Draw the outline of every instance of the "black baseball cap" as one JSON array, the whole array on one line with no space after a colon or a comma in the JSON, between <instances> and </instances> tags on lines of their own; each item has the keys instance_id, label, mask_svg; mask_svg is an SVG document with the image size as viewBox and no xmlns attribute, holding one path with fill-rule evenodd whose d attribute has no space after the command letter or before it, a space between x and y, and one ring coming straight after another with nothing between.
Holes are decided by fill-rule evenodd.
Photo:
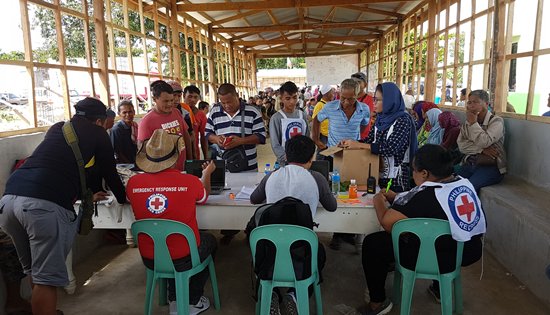
<instances>
[{"instance_id":1,"label":"black baseball cap","mask_svg":"<svg viewBox=\"0 0 550 315\"><path fill-rule=\"evenodd\" d=\"M365 82L367 82L367 77L364 73L360 72L358 72L356 73L351 75L351 78L353 78L361 80Z\"/></svg>"},{"instance_id":2,"label":"black baseball cap","mask_svg":"<svg viewBox=\"0 0 550 315\"><path fill-rule=\"evenodd\" d=\"M75 110L76 110L75 115L79 116L96 117L107 117L106 111L107 107L99 99L88 97L77 102L74 106Z\"/></svg>"}]
</instances>

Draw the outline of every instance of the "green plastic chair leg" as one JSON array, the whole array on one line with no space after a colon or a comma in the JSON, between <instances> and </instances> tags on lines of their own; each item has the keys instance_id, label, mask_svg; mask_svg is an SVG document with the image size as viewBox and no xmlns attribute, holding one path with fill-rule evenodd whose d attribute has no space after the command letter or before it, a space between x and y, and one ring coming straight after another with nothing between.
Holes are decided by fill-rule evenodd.
<instances>
[{"instance_id":1,"label":"green plastic chair leg","mask_svg":"<svg viewBox=\"0 0 550 315\"><path fill-rule=\"evenodd\" d=\"M258 289L257 298L257 300L255 306L255 314L258 315L260 314L261 300L262 288L261 284Z\"/></svg>"},{"instance_id":2,"label":"green plastic chair leg","mask_svg":"<svg viewBox=\"0 0 550 315\"><path fill-rule=\"evenodd\" d=\"M146 272L146 292L145 303L144 314L149 315L151 314L154 293L155 283L154 275L152 270L147 269Z\"/></svg>"},{"instance_id":3,"label":"green plastic chair leg","mask_svg":"<svg viewBox=\"0 0 550 315\"><path fill-rule=\"evenodd\" d=\"M413 272L406 272L402 275L403 281L401 295L402 295L401 300L401 306L400 315L407 315L410 313L410 309L412 298L414 287L415 280L415 276Z\"/></svg>"},{"instance_id":4,"label":"green plastic chair leg","mask_svg":"<svg viewBox=\"0 0 550 315\"><path fill-rule=\"evenodd\" d=\"M261 290L260 307L260 314L263 315L269 315L270 313L271 296L273 291L272 287L268 285L264 285Z\"/></svg>"},{"instance_id":5,"label":"green plastic chair leg","mask_svg":"<svg viewBox=\"0 0 550 315\"><path fill-rule=\"evenodd\" d=\"M314 284L314 291L316 307L316 314L318 315L322 315L323 313L322 297L321 296L320 284L316 283L318 284Z\"/></svg>"},{"instance_id":6,"label":"green plastic chair leg","mask_svg":"<svg viewBox=\"0 0 550 315\"><path fill-rule=\"evenodd\" d=\"M440 288L441 306L442 314L445 315L452 315L453 305L452 279L445 277L441 277L440 280Z\"/></svg>"},{"instance_id":7,"label":"green plastic chair leg","mask_svg":"<svg viewBox=\"0 0 550 315\"><path fill-rule=\"evenodd\" d=\"M303 285L298 285L296 288L296 294L297 304L298 314L309 314L309 304L308 287Z\"/></svg>"},{"instance_id":8,"label":"green plastic chair leg","mask_svg":"<svg viewBox=\"0 0 550 315\"><path fill-rule=\"evenodd\" d=\"M461 277L459 276L454 279L454 287L455 307L455 312L459 314L463 314L463 299L462 292Z\"/></svg>"},{"instance_id":9,"label":"green plastic chair leg","mask_svg":"<svg viewBox=\"0 0 550 315\"><path fill-rule=\"evenodd\" d=\"M184 294L178 294L176 299L177 309L177 314L180 315L189 315L189 294L190 293L186 292L188 287L189 287L189 278L184 279L183 277L176 277L175 280L176 288L176 292L184 292Z\"/></svg>"},{"instance_id":10,"label":"green plastic chair leg","mask_svg":"<svg viewBox=\"0 0 550 315\"><path fill-rule=\"evenodd\" d=\"M163 306L168 304L167 293L167 280L163 278L159 279L159 306Z\"/></svg>"},{"instance_id":11,"label":"green plastic chair leg","mask_svg":"<svg viewBox=\"0 0 550 315\"><path fill-rule=\"evenodd\" d=\"M392 301L394 305L399 305L401 302L401 287L402 277L399 271L395 270L394 273L393 288L393 292Z\"/></svg>"},{"instance_id":12,"label":"green plastic chair leg","mask_svg":"<svg viewBox=\"0 0 550 315\"><path fill-rule=\"evenodd\" d=\"M214 301L214 306L216 310L220 310L221 305L220 302L219 293L216 274L215 270L215 266L213 260L210 260L208 266L210 278L212 289Z\"/></svg>"}]
</instances>

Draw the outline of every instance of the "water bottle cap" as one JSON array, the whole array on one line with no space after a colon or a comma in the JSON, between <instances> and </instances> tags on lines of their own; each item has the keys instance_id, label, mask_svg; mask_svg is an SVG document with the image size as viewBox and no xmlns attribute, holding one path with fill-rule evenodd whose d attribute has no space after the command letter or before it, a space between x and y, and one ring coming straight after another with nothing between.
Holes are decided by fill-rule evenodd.
<instances>
[{"instance_id":1,"label":"water bottle cap","mask_svg":"<svg viewBox=\"0 0 550 315\"><path fill-rule=\"evenodd\" d=\"M266 166L270 166L270 163L266 163Z\"/></svg>"}]
</instances>

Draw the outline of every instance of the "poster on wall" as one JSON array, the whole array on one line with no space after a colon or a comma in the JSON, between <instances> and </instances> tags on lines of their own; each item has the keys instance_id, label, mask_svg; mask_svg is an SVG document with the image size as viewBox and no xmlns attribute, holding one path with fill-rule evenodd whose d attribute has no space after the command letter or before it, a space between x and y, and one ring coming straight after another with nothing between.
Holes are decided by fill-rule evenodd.
<instances>
[{"instance_id":1,"label":"poster on wall","mask_svg":"<svg viewBox=\"0 0 550 315\"><path fill-rule=\"evenodd\" d=\"M345 79L350 78L353 73L356 73L358 68L359 68L357 55L336 55L338 56L314 57L306 57L307 77L307 82L309 86L318 85L338 85Z\"/></svg>"}]
</instances>

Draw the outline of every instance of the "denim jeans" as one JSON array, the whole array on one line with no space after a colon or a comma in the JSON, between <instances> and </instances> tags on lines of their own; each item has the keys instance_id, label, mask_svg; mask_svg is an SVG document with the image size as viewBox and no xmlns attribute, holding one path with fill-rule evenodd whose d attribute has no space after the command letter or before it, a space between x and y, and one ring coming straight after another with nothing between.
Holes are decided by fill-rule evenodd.
<instances>
[{"instance_id":1,"label":"denim jeans","mask_svg":"<svg viewBox=\"0 0 550 315\"><path fill-rule=\"evenodd\" d=\"M468 165L466 164L461 166L457 173L459 175L470 180L476 191L478 194L482 187L493 185L499 183L503 179L504 175L500 174L499 170L497 166L482 166Z\"/></svg>"}]
</instances>

